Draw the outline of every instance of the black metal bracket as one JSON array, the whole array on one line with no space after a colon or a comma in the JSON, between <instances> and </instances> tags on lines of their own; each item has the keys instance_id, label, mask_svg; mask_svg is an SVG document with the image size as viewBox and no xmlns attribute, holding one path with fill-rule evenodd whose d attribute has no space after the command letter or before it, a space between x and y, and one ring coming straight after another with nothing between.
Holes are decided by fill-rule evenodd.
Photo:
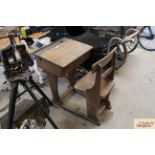
<instances>
[{"instance_id":1,"label":"black metal bracket","mask_svg":"<svg viewBox=\"0 0 155 155\"><path fill-rule=\"evenodd\" d=\"M13 127L13 121L15 109L16 103L17 94L18 90L18 85L21 84L26 90L30 95L36 104L38 104L38 107L39 105L41 109L45 116L51 124L55 129L59 129L58 128L54 121L53 120L46 111L40 103L36 96L31 89L31 88L28 84L28 82L32 84L36 90L40 93L43 98L46 99L49 104L52 105L52 103L48 97L46 95L39 87L34 81L31 76L30 76L28 80L23 80L23 79L21 80L11 81L11 88L10 99L9 106L8 123L7 128L10 129L14 128Z\"/></svg>"}]
</instances>

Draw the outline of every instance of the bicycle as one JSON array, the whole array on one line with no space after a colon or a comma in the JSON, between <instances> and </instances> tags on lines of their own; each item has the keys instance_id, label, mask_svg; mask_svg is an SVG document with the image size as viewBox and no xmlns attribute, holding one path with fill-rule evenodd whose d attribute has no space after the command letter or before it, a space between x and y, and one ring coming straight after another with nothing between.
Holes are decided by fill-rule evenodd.
<instances>
[{"instance_id":1,"label":"bicycle","mask_svg":"<svg viewBox=\"0 0 155 155\"><path fill-rule=\"evenodd\" d=\"M131 28L130 28L125 31L124 32L122 36L118 36L111 38L110 42L109 40L108 53L109 53L111 49L111 45L114 40L116 40L117 52L117 59L118 59L117 63L120 61L122 63L117 64L118 67L118 69L124 64L127 58L127 54L131 53L132 52L137 48L139 41L139 35L140 31L139 31L133 27Z\"/></svg>"},{"instance_id":2,"label":"bicycle","mask_svg":"<svg viewBox=\"0 0 155 155\"><path fill-rule=\"evenodd\" d=\"M115 47L117 46L117 58L116 69L119 69L126 61L127 56L127 49L125 43L130 41L131 40L130 35L126 37L125 35L126 30L130 28L129 27L119 26L92 26L94 27L89 27L87 31L81 35L72 38L74 39L81 42L88 44L94 47L94 48L92 51L92 53L89 59L84 65L84 67L85 67L89 70L91 65L105 56ZM135 50L132 48L131 50L131 47L128 51L133 50Z\"/></svg>"},{"instance_id":3,"label":"bicycle","mask_svg":"<svg viewBox=\"0 0 155 155\"><path fill-rule=\"evenodd\" d=\"M130 41L126 42L126 47L130 50L127 50L127 53L130 53L134 51L137 47L139 45L144 49L150 51L155 51L155 33L152 28L151 26L137 26L137 28L135 29L129 29L126 34L126 37L132 33L133 33L133 36L129 38L131 38Z\"/></svg>"}]
</instances>

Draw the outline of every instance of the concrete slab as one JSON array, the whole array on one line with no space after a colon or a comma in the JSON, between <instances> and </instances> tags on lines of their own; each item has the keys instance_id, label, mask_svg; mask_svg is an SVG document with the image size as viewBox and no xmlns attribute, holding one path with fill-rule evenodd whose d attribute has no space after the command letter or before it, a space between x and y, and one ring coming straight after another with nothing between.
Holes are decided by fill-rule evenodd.
<instances>
[{"instance_id":1,"label":"concrete slab","mask_svg":"<svg viewBox=\"0 0 155 155\"><path fill-rule=\"evenodd\" d=\"M55 120L59 122L58 124L62 128L119 128L133 128L134 124L134 118L155 118L155 104L154 106L155 98L154 96L155 92L155 67L154 69L155 63L155 53L148 52L138 47L133 53L129 55L126 63L120 70L116 72L115 81L115 86L111 93L110 98L112 105L112 110L106 111L103 115L103 120L101 126L97 126L76 116L72 115L72 116L67 112L61 109L56 112L57 115L52 114L52 112L55 113L56 109L51 107L51 114ZM85 105L85 98L81 96L76 94L67 102L72 102L78 110L77 104L81 104ZM69 123L64 123L67 119ZM61 116L57 117L58 113ZM73 122L74 125L69 124ZM76 122L72 120L76 119Z\"/></svg>"},{"instance_id":2,"label":"concrete slab","mask_svg":"<svg viewBox=\"0 0 155 155\"><path fill-rule=\"evenodd\" d=\"M92 129L93 128L105 129L118 128L128 129L129 128L133 128L134 124L134 118L155 118L155 104L154 106L155 98L155 86L154 88L155 82L155 54L144 50L139 47L133 52L129 55L126 63L120 70L116 72L115 81L115 86L111 93L110 98L112 105L112 110L103 112L103 118L101 126L97 126L87 121L64 110L59 107L55 106L50 107L50 115L52 116L59 128L68 129L66 128L77 129L81 128L83 129L88 128ZM85 112L85 99L82 95L75 94L66 100L67 103L71 103L77 110ZM68 84L68 80L65 78L59 78L59 91L61 95L67 88ZM1 106L8 104L8 98L9 94L1 97L0 102ZM52 97L48 83L43 89L48 96L52 99ZM26 93L21 99L27 98L29 97ZM46 128L52 128L48 122L47 123ZM7 112L7 110L2 113L0 113L0 117ZM0 78L0 81L2 81L2 78ZM0 77L2 74L0 72Z\"/></svg>"}]
</instances>

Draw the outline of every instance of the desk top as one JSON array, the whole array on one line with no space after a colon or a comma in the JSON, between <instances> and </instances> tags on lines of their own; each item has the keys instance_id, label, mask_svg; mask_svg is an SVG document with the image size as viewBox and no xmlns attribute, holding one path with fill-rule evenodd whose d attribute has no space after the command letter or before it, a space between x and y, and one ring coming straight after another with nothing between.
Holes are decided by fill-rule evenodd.
<instances>
[{"instance_id":1,"label":"desk top","mask_svg":"<svg viewBox=\"0 0 155 155\"><path fill-rule=\"evenodd\" d=\"M35 53L38 57L54 64L60 67L65 67L73 62L84 55L94 47L91 46L86 44L70 39L65 38L60 42L54 46L50 48L48 48L42 51Z\"/></svg>"}]
</instances>

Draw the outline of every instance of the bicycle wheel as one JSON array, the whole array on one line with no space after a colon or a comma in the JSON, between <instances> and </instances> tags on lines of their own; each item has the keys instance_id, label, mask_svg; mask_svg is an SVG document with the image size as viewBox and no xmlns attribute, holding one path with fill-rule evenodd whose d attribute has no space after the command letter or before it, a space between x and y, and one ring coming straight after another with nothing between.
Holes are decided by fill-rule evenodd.
<instances>
[{"instance_id":1,"label":"bicycle wheel","mask_svg":"<svg viewBox=\"0 0 155 155\"><path fill-rule=\"evenodd\" d=\"M139 43L142 48L149 51L155 51L155 34L151 26L145 26L142 30L139 36Z\"/></svg>"},{"instance_id":2,"label":"bicycle wheel","mask_svg":"<svg viewBox=\"0 0 155 155\"><path fill-rule=\"evenodd\" d=\"M133 36L129 41L125 43L126 47L127 53L131 53L132 52L137 48L139 42L139 38L137 34L136 36ZM130 36L130 35L138 30L135 29L129 29L128 31L127 29L126 36L126 37Z\"/></svg>"},{"instance_id":3,"label":"bicycle wheel","mask_svg":"<svg viewBox=\"0 0 155 155\"><path fill-rule=\"evenodd\" d=\"M108 54L113 48L117 47L117 51L116 49L117 54L116 69L118 69L125 63L127 56L127 49L125 44L123 42L122 44L122 39L118 37L113 37L109 42L107 53ZM113 45L113 44L115 40L115 45Z\"/></svg>"}]
</instances>

